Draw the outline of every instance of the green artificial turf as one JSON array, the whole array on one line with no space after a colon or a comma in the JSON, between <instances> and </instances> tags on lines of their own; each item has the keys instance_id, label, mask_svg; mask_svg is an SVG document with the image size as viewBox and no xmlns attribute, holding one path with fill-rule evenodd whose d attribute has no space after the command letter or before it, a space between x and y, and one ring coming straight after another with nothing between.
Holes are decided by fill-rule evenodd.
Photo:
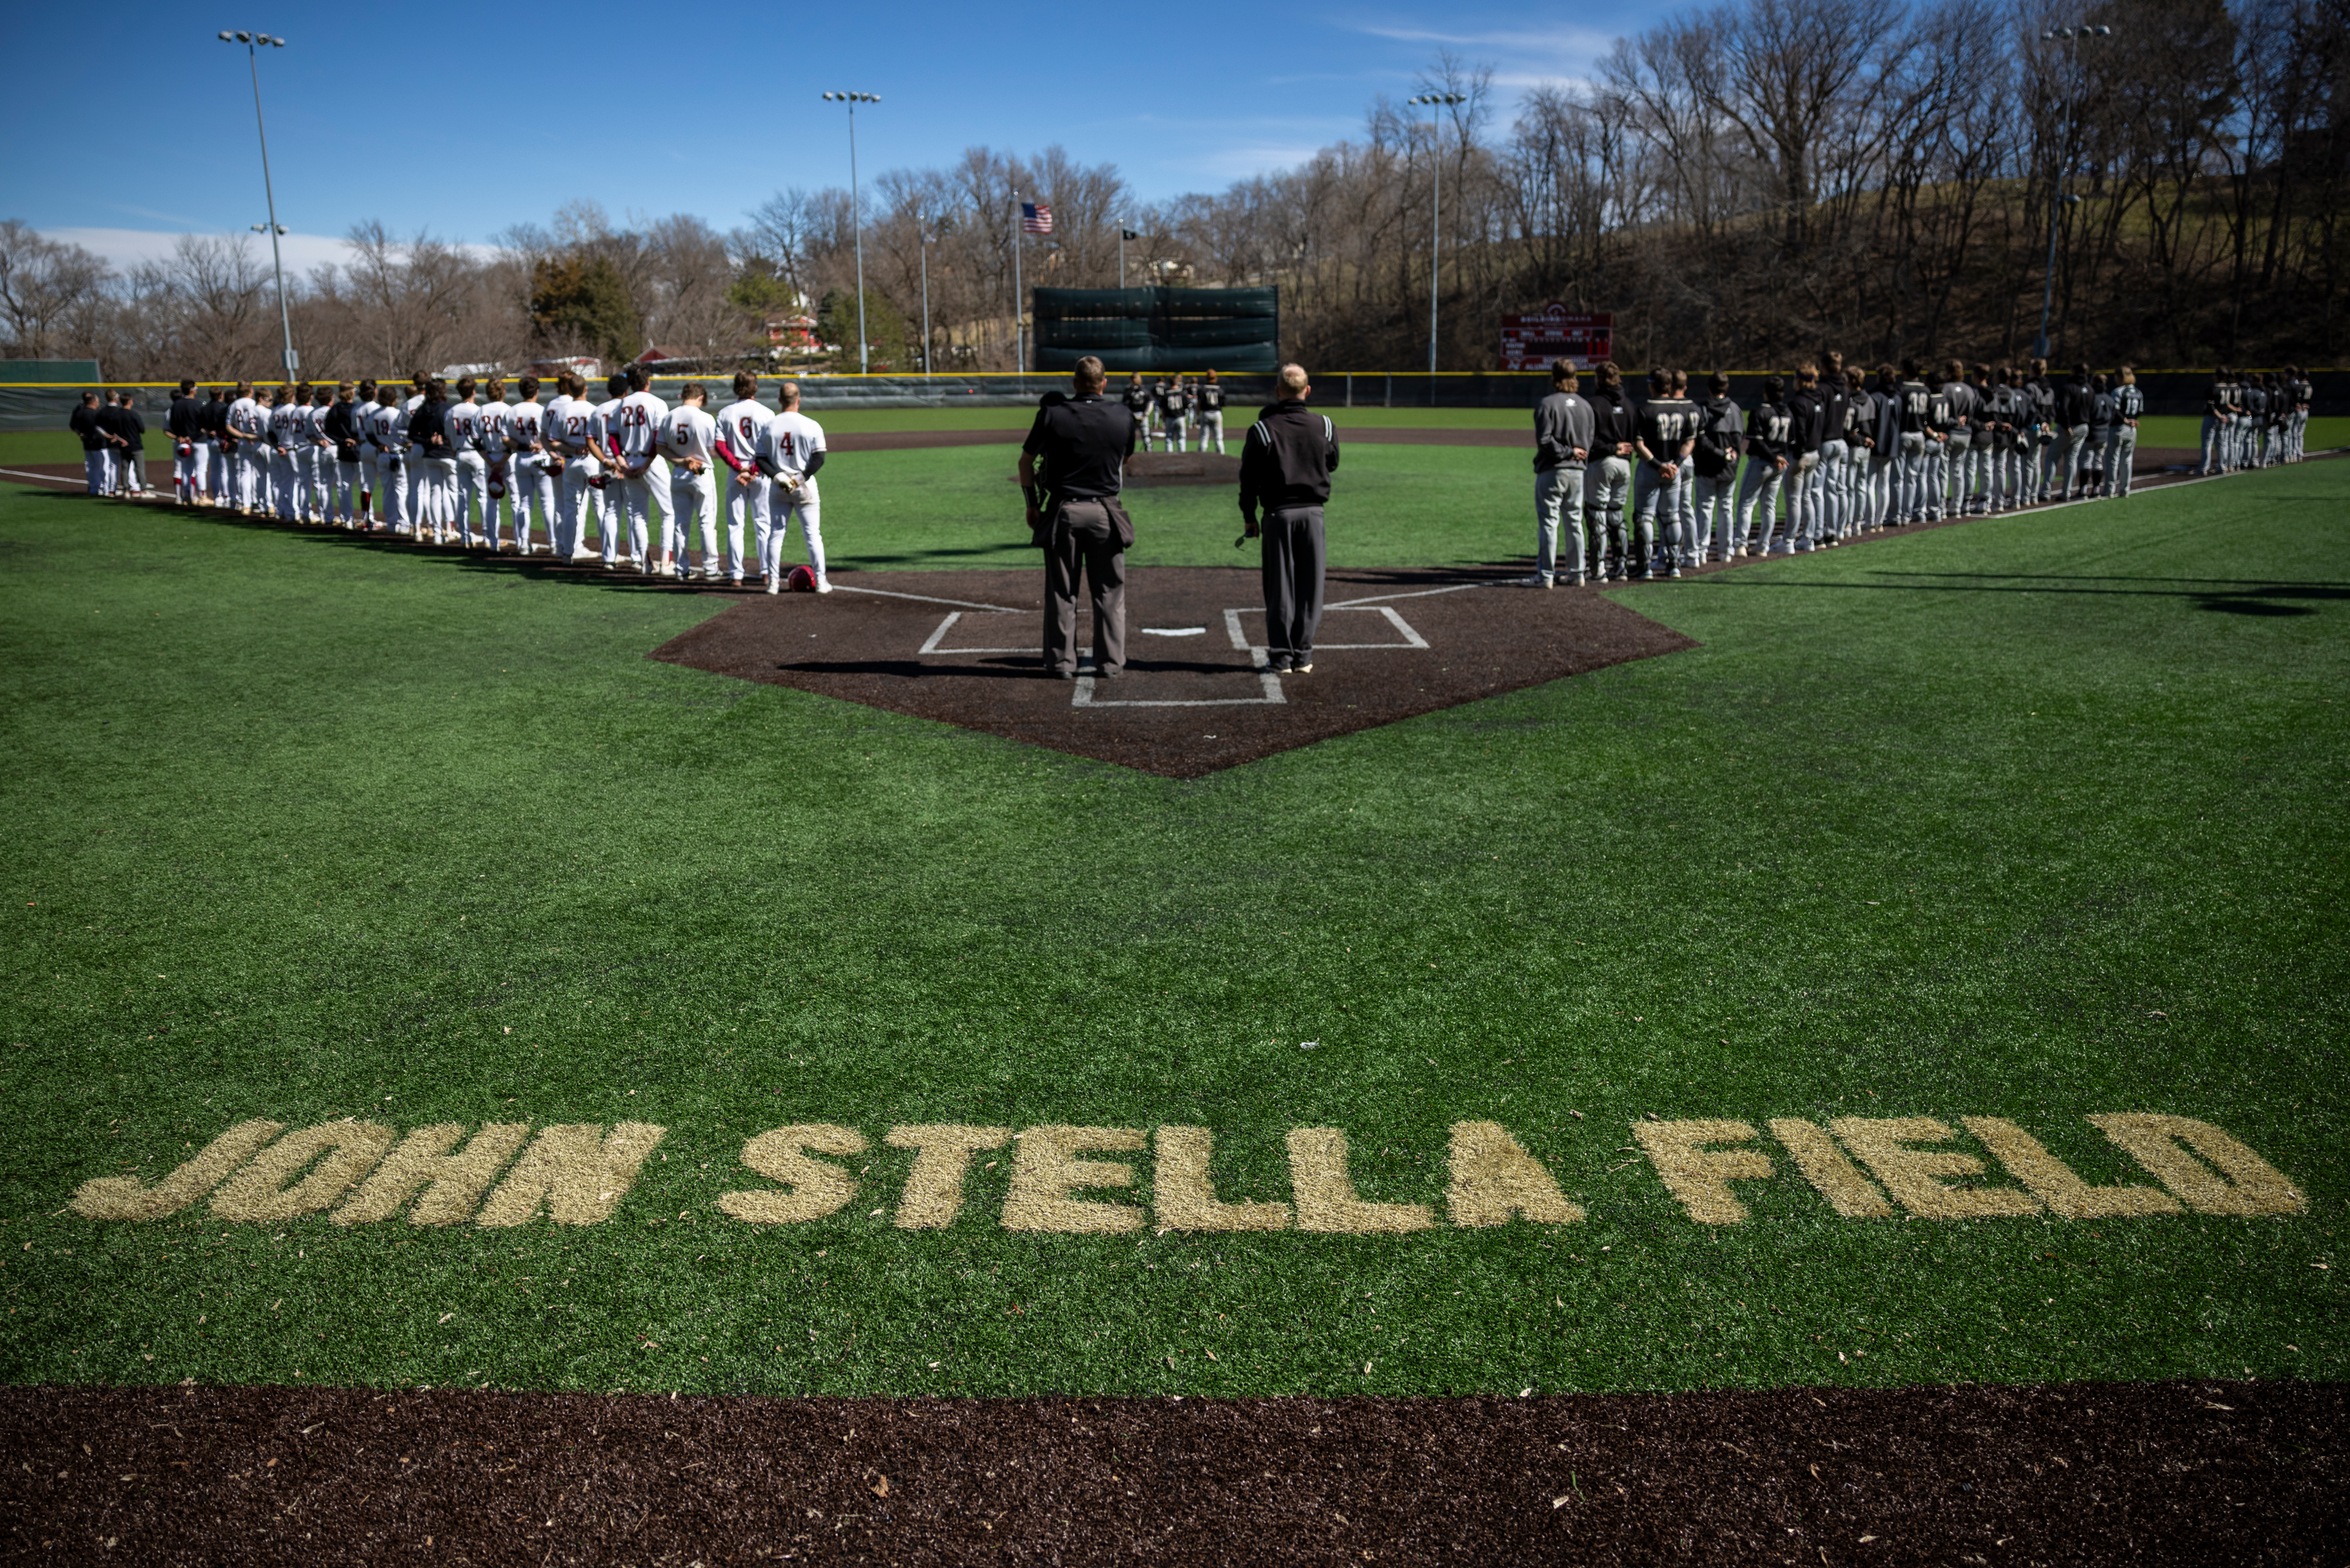
<instances>
[{"instance_id":1,"label":"green artificial turf","mask_svg":"<svg viewBox=\"0 0 2350 1568\"><path fill-rule=\"evenodd\" d=\"M1178 783L781 688L754 687L643 657L717 606L322 535L0 488L0 786L7 810L0 1027L14 1098L0 1147L0 1379L895 1393L1557 1390L2350 1372L2342 1282L2346 867L2341 802L2350 748L2350 588L2338 569L2350 464L2321 464L1893 540L1619 595L1701 645ZM1438 1202L1447 1126L1500 1120L1590 1209L1585 1224L1388 1236L1031 1235L998 1227L1006 1162L976 1173L953 1229L893 1228L906 1153L861 1157L858 1200L811 1225L755 1230L718 1212L747 1135L785 1123L997 1122L1212 1126L1227 1198L1286 1199L1281 1137L1296 1125L1346 1128L1367 1197ZM2301 1184L2311 1212L2273 1219L1842 1221L1792 1178L1744 1186L1753 1220L1716 1230L1685 1219L1629 1136L1640 1117L2013 1116L2094 1181L2129 1171L2080 1119L2103 1110L2174 1111L2227 1126ZM511 1230L79 1219L65 1202L91 1176L160 1172L237 1118L658 1122L669 1136L608 1224ZM844 560L989 565L960 497L1011 487L920 452L840 468ZM1471 558L1522 533L1514 453L1427 454L1421 487L1350 452L1345 482L1392 485L1386 520L1333 531L1342 559L1390 559L1414 515L1431 519L1427 558ZM1208 496L1196 520L1157 515L1166 559L1230 559ZM940 493L937 512L888 524L857 516L863 484Z\"/></svg>"}]
</instances>

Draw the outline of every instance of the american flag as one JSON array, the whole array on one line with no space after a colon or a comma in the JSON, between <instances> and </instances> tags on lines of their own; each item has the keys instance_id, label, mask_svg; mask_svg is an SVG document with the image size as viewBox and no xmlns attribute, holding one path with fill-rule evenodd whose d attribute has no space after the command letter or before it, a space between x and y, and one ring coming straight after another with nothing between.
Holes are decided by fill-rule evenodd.
<instances>
[{"instance_id":1,"label":"american flag","mask_svg":"<svg viewBox=\"0 0 2350 1568\"><path fill-rule=\"evenodd\" d=\"M1050 206L1042 202L1022 202L1021 207L1021 225L1024 232L1036 234L1050 234L1053 230L1053 218Z\"/></svg>"}]
</instances>

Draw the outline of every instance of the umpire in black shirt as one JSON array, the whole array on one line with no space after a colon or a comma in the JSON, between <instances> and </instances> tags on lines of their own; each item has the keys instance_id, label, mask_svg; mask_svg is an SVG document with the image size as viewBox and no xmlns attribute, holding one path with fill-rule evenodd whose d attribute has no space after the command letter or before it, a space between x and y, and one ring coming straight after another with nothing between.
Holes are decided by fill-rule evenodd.
<instances>
[{"instance_id":1,"label":"umpire in black shirt","mask_svg":"<svg viewBox=\"0 0 2350 1568\"><path fill-rule=\"evenodd\" d=\"M1124 671L1124 552L1133 542L1132 524L1120 502L1123 462L1135 449L1136 421L1122 404L1104 398L1105 372L1100 358L1088 355L1078 360L1073 373L1073 395L1047 394L1023 446L1020 471L1032 537L1046 557L1046 601L1043 625L1043 667L1049 676L1072 680L1077 674L1075 595L1081 570L1090 583L1094 630L1094 674L1116 677Z\"/></svg>"},{"instance_id":2,"label":"umpire in black shirt","mask_svg":"<svg viewBox=\"0 0 2350 1568\"><path fill-rule=\"evenodd\" d=\"M1262 537L1262 578L1266 605L1269 666L1275 673L1311 671L1314 636L1325 604L1324 508L1341 454L1331 420L1306 410L1310 387L1304 368L1286 363L1278 373L1280 401L1262 411L1248 433L1242 454L1239 501L1246 537Z\"/></svg>"}]
</instances>

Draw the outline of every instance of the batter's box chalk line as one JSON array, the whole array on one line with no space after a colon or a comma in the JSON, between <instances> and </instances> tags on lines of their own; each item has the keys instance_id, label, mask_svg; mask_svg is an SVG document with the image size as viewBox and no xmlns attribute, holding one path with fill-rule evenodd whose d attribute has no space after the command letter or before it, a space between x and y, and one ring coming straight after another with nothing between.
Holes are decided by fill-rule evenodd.
<instances>
[{"instance_id":1,"label":"batter's box chalk line","mask_svg":"<svg viewBox=\"0 0 2350 1568\"><path fill-rule=\"evenodd\" d=\"M1174 699L1112 698L1099 695L1097 675L1081 671L1074 685L1071 706L1085 708L1157 708L1285 705L1286 701L1279 674L1270 668L1267 646L1252 641L1241 617L1265 613L1258 607L1225 608L1223 618L1230 647L1249 656L1252 668L1244 672L1256 681L1257 694L1245 697ZM1428 651L1432 645L1397 611L1387 604L1354 602L1328 605L1325 612L1376 615L1396 633L1396 640L1367 642L1325 642L1316 651ZM976 605L947 613L918 648L919 657L1003 656L1032 654L1032 647L978 647L947 644L955 629L970 612L1016 614L1008 608ZM1145 634L1178 637L1204 634L1205 628L1141 628Z\"/></svg>"}]
</instances>

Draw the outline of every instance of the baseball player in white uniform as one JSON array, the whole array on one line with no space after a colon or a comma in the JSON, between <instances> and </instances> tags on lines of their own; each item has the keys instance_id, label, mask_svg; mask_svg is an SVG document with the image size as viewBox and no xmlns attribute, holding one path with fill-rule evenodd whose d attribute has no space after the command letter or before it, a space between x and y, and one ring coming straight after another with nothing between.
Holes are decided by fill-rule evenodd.
<instances>
[{"instance_id":1,"label":"baseball player in white uniform","mask_svg":"<svg viewBox=\"0 0 2350 1568\"><path fill-rule=\"evenodd\" d=\"M502 380L492 376L483 383L480 405L481 433L480 448L485 464L482 522L489 550L494 554L500 550L501 512L508 502L519 504L513 482L507 425L509 417ZM526 519L519 528L518 553L527 553L528 530Z\"/></svg>"},{"instance_id":2,"label":"baseball player in white uniform","mask_svg":"<svg viewBox=\"0 0 2350 1568\"><path fill-rule=\"evenodd\" d=\"M706 388L698 381L684 385L679 406L665 413L657 429L657 448L672 469L669 486L668 575L683 581L692 576L689 552L697 523L701 540L703 580L717 580L717 465L718 423L706 410Z\"/></svg>"},{"instance_id":3,"label":"baseball player in white uniform","mask_svg":"<svg viewBox=\"0 0 2350 1568\"><path fill-rule=\"evenodd\" d=\"M477 506L487 533L496 523L487 492L488 459L484 449L485 421L478 397L478 384L471 375L459 378L456 397L444 419L449 449L455 460L456 487L453 508L460 542L467 549L476 548L475 519ZM494 548L494 532L489 534L489 541Z\"/></svg>"},{"instance_id":4,"label":"baseball player in white uniform","mask_svg":"<svg viewBox=\"0 0 2350 1568\"><path fill-rule=\"evenodd\" d=\"M569 561L580 559L584 545L586 519L598 493L590 482L602 472L594 447L597 420L595 405L585 397L585 383L567 373L561 380L562 393L550 406L546 427L557 481L560 529L555 551L558 560Z\"/></svg>"},{"instance_id":5,"label":"baseball player in white uniform","mask_svg":"<svg viewBox=\"0 0 2350 1568\"><path fill-rule=\"evenodd\" d=\"M233 492L237 511L249 516L255 509L260 473L266 456L263 441L265 421L264 405L256 398L251 383L239 382L225 418L225 428L229 438L229 457L233 465Z\"/></svg>"},{"instance_id":6,"label":"baseball player in white uniform","mask_svg":"<svg viewBox=\"0 0 2350 1568\"><path fill-rule=\"evenodd\" d=\"M747 518L751 526L756 560L763 572L771 526L771 482L758 466L758 455L771 412L756 400L757 378L739 372L732 381L735 400L716 416L720 431L719 456L728 468L726 566L732 583L745 581L744 549Z\"/></svg>"},{"instance_id":7,"label":"baseball player in white uniform","mask_svg":"<svg viewBox=\"0 0 2350 1568\"><path fill-rule=\"evenodd\" d=\"M818 593L831 593L821 532L820 497L816 476L827 456L822 426L799 411L800 391L797 382L781 382L777 395L777 413L764 430L759 455L761 469L775 482L771 500L772 520L762 565L767 593L779 593L783 578L781 559L787 522L798 520Z\"/></svg>"},{"instance_id":8,"label":"baseball player in white uniform","mask_svg":"<svg viewBox=\"0 0 2350 1568\"><path fill-rule=\"evenodd\" d=\"M400 399L396 385L386 384L378 388L375 407L367 413L365 426L369 454L375 470L375 493L385 527L398 536L410 533L406 517L409 477L405 460L405 419L400 410Z\"/></svg>"},{"instance_id":9,"label":"baseball player in white uniform","mask_svg":"<svg viewBox=\"0 0 2350 1568\"><path fill-rule=\"evenodd\" d=\"M622 538L626 531L626 511L617 458L617 427L620 405L628 393L627 377L616 374L607 381L608 398L594 406L591 432L597 468L590 471L602 479L601 486L595 486L595 506L603 564L606 569L614 569L624 556L631 568L644 569L644 535L638 534L632 550L623 549Z\"/></svg>"},{"instance_id":10,"label":"baseball player in white uniform","mask_svg":"<svg viewBox=\"0 0 2350 1568\"><path fill-rule=\"evenodd\" d=\"M333 443L324 430L325 420L333 399L333 389L319 384L312 389L306 414L303 465L305 472L308 520L323 525L332 519L336 506L334 490L335 462Z\"/></svg>"},{"instance_id":11,"label":"baseball player in white uniform","mask_svg":"<svg viewBox=\"0 0 2350 1568\"><path fill-rule=\"evenodd\" d=\"M648 390L648 374L640 367L631 367L627 374L628 393L620 401L608 421L607 441L617 455L622 504L634 557L649 574L654 568L653 546L669 550L668 532L675 519L664 516L658 536L652 532L656 487L666 491L669 475L658 445L660 427L669 410L666 403ZM677 547L677 559L683 560L683 545Z\"/></svg>"},{"instance_id":12,"label":"baseball player in white uniform","mask_svg":"<svg viewBox=\"0 0 2350 1568\"><path fill-rule=\"evenodd\" d=\"M409 481L405 494L404 520L410 533L420 541L426 537L427 527L428 477L423 461L424 456L411 442L408 449L406 467ZM412 378L410 395L401 401L400 410L404 421L411 419L424 402L429 383L427 378L420 373ZM402 428L404 438L411 427L405 421Z\"/></svg>"},{"instance_id":13,"label":"baseball player in white uniform","mask_svg":"<svg viewBox=\"0 0 2350 1568\"><path fill-rule=\"evenodd\" d=\"M505 410L502 426L507 457L507 482L518 555L529 556L534 550L532 532L534 516L548 536L550 553L555 553L560 536L557 523L554 479L546 467L548 438L545 408L537 401L541 382L534 376L524 376L519 383L520 401Z\"/></svg>"},{"instance_id":14,"label":"baseball player in white uniform","mask_svg":"<svg viewBox=\"0 0 2350 1568\"><path fill-rule=\"evenodd\" d=\"M297 521L301 490L298 485L296 452L302 441L308 417L293 387L281 385L272 404L269 423L271 500L274 515L285 521Z\"/></svg>"}]
</instances>

